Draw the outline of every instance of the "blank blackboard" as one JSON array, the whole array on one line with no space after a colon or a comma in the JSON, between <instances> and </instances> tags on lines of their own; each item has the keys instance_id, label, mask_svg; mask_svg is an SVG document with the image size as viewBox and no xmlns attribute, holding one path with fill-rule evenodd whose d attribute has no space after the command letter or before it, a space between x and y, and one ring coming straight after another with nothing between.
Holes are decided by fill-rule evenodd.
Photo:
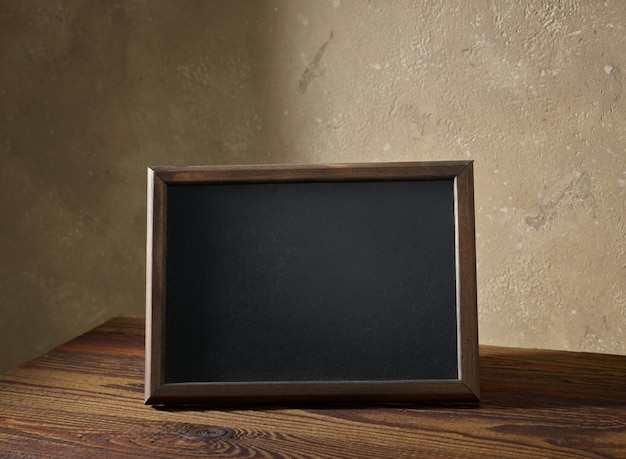
<instances>
[{"instance_id":1,"label":"blank blackboard","mask_svg":"<svg viewBox=\"0 0 626 459\"><path fill-rule=\"evenodd\" d=\"M468 182L459 187L459 176L471 174L471 162L352 165L150 168L149 210L148 349L146 396L148 403L234 403L353 400L363 401L477 399L476 364L476 354L475 267L462 265L459 257L473 251L473 195L459 200L459 192L467 192ZM467 287L474 290L466 294L470 304L461 304L461 295Z\"/></svg>"}]
</instances>

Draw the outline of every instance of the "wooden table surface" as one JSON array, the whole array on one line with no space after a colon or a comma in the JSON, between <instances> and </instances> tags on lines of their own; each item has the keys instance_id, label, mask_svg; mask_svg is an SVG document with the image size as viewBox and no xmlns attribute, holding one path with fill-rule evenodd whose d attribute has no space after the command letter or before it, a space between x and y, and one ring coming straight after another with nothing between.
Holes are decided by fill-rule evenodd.
<instances>
[{"instance_id":1,"label":"wooden table surface","mask_svg":"<svg viewBox=\"0 0 626 459\"><path fill-rule=\"evenodd\" d=\"M191 409L154 408L143 405L144 352L144 320L123 318L113 320L0 377L0 458L228 457L271 458L381 458L523 457L626 458L626 356L516 349L482 346L480 361L482 402L478 405L354 406L350 407L324 406L235 409L199 407Z\"/></svg>"}]
</instances>

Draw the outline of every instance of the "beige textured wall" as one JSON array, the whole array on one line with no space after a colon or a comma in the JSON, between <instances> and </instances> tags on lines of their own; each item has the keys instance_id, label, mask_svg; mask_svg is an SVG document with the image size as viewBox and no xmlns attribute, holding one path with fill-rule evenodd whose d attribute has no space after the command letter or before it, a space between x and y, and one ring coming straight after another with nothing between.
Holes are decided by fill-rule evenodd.
<instances>
[{"instance_id":1,"label":"beige textured wall","mask_svg":"<svg viewBox=\"0 0 626 459\"><path fill-rule=\"evenodd\" d=\"M144 310L145 172L146 165L343 162L462 159L475 159L480 329L481 343L593 351L626 354L626 260L625 251L626 126L623 73L626 69L626 2L573 0L513 1L305 0L207 1L131 0L7 0L0 3L0 205L2 209L0 243L0 373L115 315L142 315Z\"/></svg>"}]
</instances>

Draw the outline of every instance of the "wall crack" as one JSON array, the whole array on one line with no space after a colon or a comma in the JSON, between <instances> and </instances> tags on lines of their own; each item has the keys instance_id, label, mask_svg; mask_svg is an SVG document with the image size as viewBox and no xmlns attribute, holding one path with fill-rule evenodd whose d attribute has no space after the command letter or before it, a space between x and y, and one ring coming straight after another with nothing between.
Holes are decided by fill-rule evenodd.
<instances>
[{"instance_id":1,"label":"wall crack","mask_svg":"<svg viewBox=\"0 0 626 459\"><path fill-rule=\"evenodd\" d=\"M577 208L587 208L591 209L593 219L596 220L597 208L595 197L592 191L591 182L591 172L585 172L581 175L573 179L557 199L544 204L540 205L538 214L534 216L527 216L525 220L527 224L537 230L546 227L550 227L553 221L567 210L573 210Z\"/></svg>"},{"instance_id":2,"label":"wall crack","mask_svg":"<svg viewBox=\"0 0 626 459\"><path fill-rule=\"evenodd\" d=\"M301 76L299 80L299 92L302 94L306 93L311 80L321 75L320 68L320 62L325 52L328 45L333 38L334 34L332 30L331 30L329 39L323 43L316 53L313 59L309 64Z\"/></svg>"}]
</instances>

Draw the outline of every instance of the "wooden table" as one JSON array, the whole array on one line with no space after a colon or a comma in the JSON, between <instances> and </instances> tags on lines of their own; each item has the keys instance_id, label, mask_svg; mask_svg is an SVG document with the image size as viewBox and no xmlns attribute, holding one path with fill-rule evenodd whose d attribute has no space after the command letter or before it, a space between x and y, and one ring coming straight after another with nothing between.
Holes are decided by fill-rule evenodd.
<instances>
[{"instance_id":1,"label":"wooden table","mask_svg":"<svg viewBox=\"0 0 626 459\"><path fill-rule=\"evenodd\" d=\"M480 359L482 402L478 405L444 405L332 407L315 406L305 407L234 409L159 409L143 405L144 337L144 320L123 318L113 320L0 377L0 458L90 458L147 457L354 458L548 457L595 458L626 457L626 356L516 349L482 346Z\"/></svg>"}]
</instances>

